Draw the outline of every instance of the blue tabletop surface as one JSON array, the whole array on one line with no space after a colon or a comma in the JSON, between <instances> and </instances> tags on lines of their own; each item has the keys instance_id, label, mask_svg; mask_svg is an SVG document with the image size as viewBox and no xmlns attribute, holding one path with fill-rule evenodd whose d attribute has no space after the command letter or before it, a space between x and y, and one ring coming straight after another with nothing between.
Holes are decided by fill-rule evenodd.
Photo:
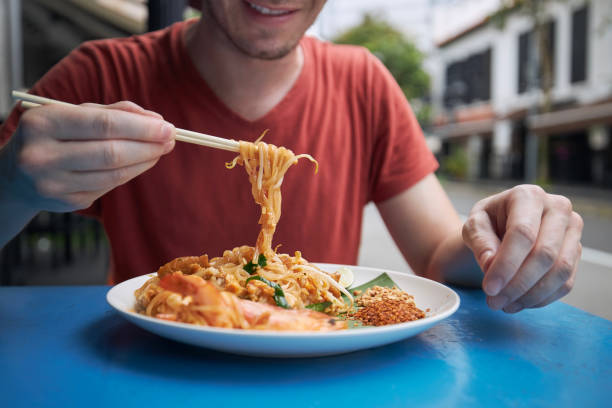
<instances>
[{"instance_id":1,"label":"blue tabletop surface","mask_svg":"<svg viewBox=\"0 0 612 408\"><path fill-rule=\"evenodd\" d=\"M216 407L236 406L245 407L334 407L481 406L576 407L609 406L612 395L612 323L559 302L541 310L526 310L514 316L488 310L482 291L458 290L462 306L452 317L420 335L388 346L332 357L300 359L272 359L241 357L185 345L158 337L130 324L112 310L104 300L108 287L0 287L0 407Z\"/></svg>"}]
</instances>

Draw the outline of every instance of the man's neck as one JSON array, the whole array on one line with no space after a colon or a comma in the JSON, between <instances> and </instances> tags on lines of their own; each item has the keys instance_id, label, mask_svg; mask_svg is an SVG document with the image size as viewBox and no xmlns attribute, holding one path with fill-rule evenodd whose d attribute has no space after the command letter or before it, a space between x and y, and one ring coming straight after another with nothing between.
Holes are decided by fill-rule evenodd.
<instances>
[{"instance_id":1,"label":"man's neck","mask_svg":"<svg viewBox=\"0 0 612 408\"><path fill-rule=\"evenodd\" d=\"M273 60L267 60L250 57L237 48L213 23L201 20L193 24L188 25L184 33L184 40L189 54L198 71L211 89L227 107L245 119L251 121L256 120L264 116L278 104L290 90L300 74L304 61L303 52L299 45L284 57Z\"/></svg>"}]
</instances>

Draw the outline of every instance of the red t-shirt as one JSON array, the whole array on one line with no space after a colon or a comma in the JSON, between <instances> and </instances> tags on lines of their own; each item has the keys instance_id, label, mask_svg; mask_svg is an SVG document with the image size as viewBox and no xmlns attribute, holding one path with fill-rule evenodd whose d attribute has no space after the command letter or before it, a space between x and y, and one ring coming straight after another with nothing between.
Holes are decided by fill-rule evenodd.
<instances>
[{"instance_id":1,"label":"red t-shirt","mask_svg":"<svg viewBox=\"0 0 612 408\"><path fill-rule=\"evenodd\" d=\"M107 104L127 99L161 114L177 127L237 140L255 140L264 129L270 129L264 141L315 157L320 165L319 174L313 174L313 165L304 159L289 170L282 186L282 214L273 242L283 246L278 250L291 254L298 249L310 261L356 264L360 240L363 206L370 201L380 202L400 193L436 169L437 162L427 147L421 130L401 90L384 66L366 50L360 47L335 45L306 37L300 42L304 52L304 66L295 84L281 102L262 118L254 121L245 120L222 103L200 76L187 53L181 34L186 23L177 23L168 29L124 39L101 40L85 43L49 71L32 89L32 93L73 103L93 102ZM243 245L254 245L258 232L259 209L253 200L247 175L241 166L229 171L224 164L234 157L233 153L178 142L173 152L163 157L152 169L101 197L84 213L98 217L103 223L111 244L113 268L110 281L117 282L156 270L159 266L175 257L207 253L211 256L220 256L224 250ZM15 110L0 131L0 141L5 142L15 130L21 112Z\"/></svg>"}]
</instances>

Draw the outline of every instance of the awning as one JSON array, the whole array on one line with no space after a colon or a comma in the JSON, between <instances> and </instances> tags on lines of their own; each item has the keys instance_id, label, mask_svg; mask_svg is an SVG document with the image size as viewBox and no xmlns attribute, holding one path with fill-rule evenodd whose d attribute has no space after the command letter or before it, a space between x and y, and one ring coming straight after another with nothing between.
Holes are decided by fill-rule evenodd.
<instances>
[{"instance_id":1,"label":"awning","mask_svg":"<svg viewBox=\"0 0 612 408\"><path fill-rule=\"evenodd\" d=\"M452 138L466 136L488 134L494 133L493 132L495 121L492 119L488 119L482 120L456 123L434 128L433 133L443 138Z\"/></svg>"},{"instance_id":2,"label":"awning","mask_svg":"<svg viewBox=\"0 0 612 408\"><path fill-rule=\"evenodd\" d=\"M587 128L595 125L612 124L612 102L603 104L580 107L536 115L528 118L527 123L529 128L536 134L541 134L564 133Z\"/></svg>"}]
</instances>

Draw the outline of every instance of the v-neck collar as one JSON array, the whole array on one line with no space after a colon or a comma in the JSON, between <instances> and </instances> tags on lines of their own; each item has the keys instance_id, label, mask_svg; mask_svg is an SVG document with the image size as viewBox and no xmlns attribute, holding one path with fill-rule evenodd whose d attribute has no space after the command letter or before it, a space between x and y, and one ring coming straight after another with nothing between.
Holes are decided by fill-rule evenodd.
<instances>
[{"instance_id":1,"label":"v-neck collar","mask_svg":"<svg viewBox=\"0 0 612 408\"><path fill-rule=\"evenodd\" d=\"M174 54L177 59L176 65L183 71L179 77L186 85L182 88L190 93L189 100L195 103L206 104L206 109L214 109L219 116L226 118L238 124L248 127L259 127L274 121L280 116L285 116L300 108L298 104L292 102L301 97L307 92L309 79L312 74L312 55L304 36L300 41L299 46L302 47L304 61L300 73L290 89L282 99L273 108L260 118L250 121L234 111L221 100L200 74L187 50L183 33L190 22L176 24L172 40L173 48L178 51Z\"/></svg>"}]
</instances>

